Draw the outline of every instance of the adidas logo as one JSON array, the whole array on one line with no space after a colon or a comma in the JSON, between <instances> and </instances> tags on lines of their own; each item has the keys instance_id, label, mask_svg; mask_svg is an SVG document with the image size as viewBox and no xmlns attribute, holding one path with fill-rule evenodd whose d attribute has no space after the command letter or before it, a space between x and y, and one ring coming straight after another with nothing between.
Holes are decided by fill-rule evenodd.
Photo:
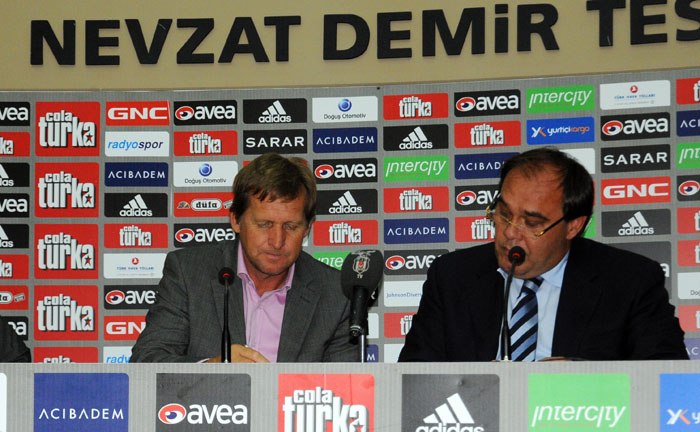
<instances>
[{"instance_id":1,"label":"adidas logo","mask_svg":"<svg viewBox=\"0 0 700 432\"><path fill-rule=\"evenodd\" d=\"M351 191L347 191L337 200L336 200L328 210L330 214L341 214L358 213L362 213L362 207L358 205L358 204L350 192Z\"/></svg>"},{"instance_id":2,"label":"adidas logo","mask_svg":"<svg viewBox=\"0 0 700 432\"><path fill-rule=\"evenodd\" d=\"M484 432L483 426L468 426L474 424L474 420L465 404L457 392L446 399L446 403L439 406L435 409L435 413L428 416L423 419L424 423L431 426L419 426L415 432Z\"/></svg>"},{"instance_id":3,"label":"adidas logo","mask_svg":"<svg viewBox=\"0 0 700 432\"><path fill-rule=\"evenodd\" d=\"M13 241L10 241L9 238L1 225L0 226L0 248L12 248L14 244Z\"/></svg>"},{"instance_id":4,"label":"adidas logo","mask_svg":"<svg viewBox=\"0 0 700 432\"><path fill-rule=\"evenodd\" d=\"M624 223L618 231L619 236L637 235L650 235L654 234L654 228L650 227L648 223L640 211L637 211L628 221Z\"/></svg>"},{"instance_id":5,"label":"adidas logo","mask_svg":"<svg viewBox=\"0 0 700 432\"><path fill-rule=\"evenodd\" d=\"M426 149L433 149L433 143L429 140L420 127L416 127L408 136L403 139L399 146L399 148L403 150Z\"/></svg>"},{"instance_id":6,"label":"adidas logo","mask_svg":"<svg viewBox=\"0 0 700 432\"><path fill-rule=\"evenodd\" d=\"M0 186L5 186L9 187L14 186L14 180L11 179L5 170L2 164L0 164Z\"/></svg>"},{"instance_id":7,"label":"adidas logo","mask_svg":"<svg viewBox=\"0 0 700 432\"><path fill-rule=\"evenodd\" d=\"M287 114L279 100L277 100L264 111L258 119L259 123L288 123L292 121L291 116L287 115Z\"/></svg>"},{"instance_id":8,"label":"adidas logo","mask_svg":"<svg viewBox=\"0 0 700 432\"><path fill-rule=\"evenodd\" d=\"M123 208L118 215L125 217L149 217L153 216L152 210L149 210L145 202L140 194L138 194L128 202Z\"/></svg>"}]
</instances>

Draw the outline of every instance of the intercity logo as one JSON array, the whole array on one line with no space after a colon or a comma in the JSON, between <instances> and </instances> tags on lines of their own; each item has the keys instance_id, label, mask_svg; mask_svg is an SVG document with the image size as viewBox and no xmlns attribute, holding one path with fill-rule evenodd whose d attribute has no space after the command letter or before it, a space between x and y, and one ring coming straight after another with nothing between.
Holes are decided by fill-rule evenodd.
<instances>
[{"instance_id":1,"label":"intercity logo","mask_svg":"<svg viewBox=\"0 0 700 432\"><path fill-rule=\"evenodd\" d=\"M447 149L449 141L449 129L447 125L423 125L419 126L406 126L384 127L384 150L393 151L428 150L435 149Z\"/></svg>"},{"instance_id":2,"label":"intercity logo","mask_svg":"<svg viewBox=\"0 0 700 432\"><path fill-rule=\"evenodd\" d=\"M29 216L29 208L28 204L29 198L29 194L0 194L0 217L11 218L21 218Z\"/></svg>"},{"instance_id":3,"label":"intercity logo","mask_svg":"<svg viewBox=\"0 0 700 432\"><path fill-rule=\"evenodd\" d=\"M147 309L156 303L157 286L151 285L104 285L103 305L107 310L128 310Z\"/></svg>"},{"instance_id":4,"label":"intercity logo","mask_svg":"<svg viewBox=\"0 0 700 432\"><path fill-rule=\"evenodd\" d=\"M4 317L8 324L19 338L24 341L28 341L28 318L24 316L4 316Z\"/></svg>"},{"instance_id":5,"label":"intercity logo","mask_svg":"<svg viewBox=\"0 0 700 432\"><path fill-rule=\"evenodd\" d=\"M700 135L700 111L678 111L676 114L677 136L695 136Z\"/></svg>"},{"instance_id":6,"label":"intercity logo","mask_svg":"<svg viewBox=\"0 0 700 432\"><path fill-rule=\"evenodd\" d=\"M35 177L36 181L35 194L35 216L40 217L97 217L99 213L98 207L99 169L99 163L73 163L69 164L57 163L36 163L35 168Z\"/></svg>"},{"instance_id":7,"label":"intercity logo","mask_svg":"<svg viewBox=\"0 0 700 432\"><path fill-rule=\"evenodd\" d=\"M670 114L666 112L626 115L601 116L600 122L601 128L601 140L606 141L642 139L665 138L670 136Z\"/></svg>"},{"instance_id":8,"label":"intercity logo","mask_svg":"<svg viewBox=\"0 0 700 432\"><path fill-rule=\"evenodd\" d=\"M594 87L591 85L580 85L578 86L571 86L540 88L530 88L526 90L527 105L527 113L542 113L572 111L589 111L595 109L594 94Z\"/></svg>"},{"instance_id":9,"label":"intercity logo","mask_svg":"<svg viewBox=\"0 0 700 432\"><path fill-rule=\"evenodd\" d=\"M104 246L107 248L168 248L168 224L104 224Z\"/></svg>"},{"instance_id":10,"label":"intercity logo","mask_svg":"<svg viewBox=\"0 0 700 432\"><path fill-rule=\"evenodd\" d=\"M55 364L78 363L95 363L99 362L99 355L97 347L34 347L34 363Z\"/></svg>"},{"instance_id":11,"label":"intercity logo","mask_svg":"<svg viewBox=\"0 0 700 432\"><path fill-rule=\"evenodd\" d=\"M477 185L473 186L455 186L455 194L456 210L461 211L484 210L495 198L498 192L498 185Z\"/></svg>"},{"instance_id":12,"label":"intercity logo","mask_svg":"<svg viewBox=\"0 0 700 432\"><path fill-rule=\"evenodd\" d=\"M0 163L0 187L29 187L29 164L25 163Z\"/></svg>"},{"instance_id":13,"label":"intercity logo","mask_svg":"<svg viewBox=\"0 0 700 432\"><path fill-rule=\"evenodd\" d=\"M358 158L354 159L338 160L339 159L326 160L314 160L313 164L315 177L318 184L356 183L369 182L377 182L377 158Z\"/></svg>"},{"instance_id":14,"label":"intercity logo","mask_svg":"<svg viewBox=\"0 0 700 432\"><path fill-rule=\"evenodd\" d=\"M30 136L29 132L0 132L0 156L13 157L28 157L30 154L29 150L30 144Z\"/></svg>"},{"instance_id":15,"label":"intercity logo","mask_svg":"<svg viewBox=\"0 0 700 432\"><path fill-rule=\"evenodd\" d=\"M700 331L700 306L696 305L678 305L678 316L679 322L681 327L684 332L695 332Z\"/></svg>"},{"instance_id":16,"label":"intercity logo","mask_svg":"<svg viewBox=\"0 0 700 432\"><path fill-rule=\"evenodd\" d=\"M697 429L697 425L700 424L700 410L693 401L697 401L700 396L698 389L698 385L700 385L700 374L660 374L660 432Z\"/></svg>"},{"instance_id":17,"label":"intercity logo","mask_svg":"<svg viewBox=\"0 0 700 432\"><path fill-rule=\"evenodd\" d=\"M28 279L29 271L29 260L27 255L0 255L0 280L5 279L11 279L15 280L22 279Z\"/></svg>"},{"instance_id":18,"label":"intercity logo","mask_svg":"<svg viewBox=\"0 0 700 432\"><path fill-rule=\"evenodd\" d=\"M335 268L339 270L341 269L344 261L350 252L348 251L341 251L339 252L314 252L313 257L319 261L331 267Z\"/></svg>"},{"instance_id":19,"label":"intercity logo","mask_svg":"<svg viewBox=\"0 0 700 432\"><path fill-rule=\"evenodd\" d=\"M700 233L700 207L693 207L689 208L677 208L677 217L678 233L683 234L691 234Z\"/></svg>"},{"instance_id":20,"label":"intercity logo","mask_svg":"<svg viewBox=\"0 0 700 432\"><path fill-rule=\"evenodd\" d=\"M99 142L100 132L100 102L36 102L35 151L36 156L100 156Z\"/></svg>"},{"instance_id":21,"label":"intercity logo","mask_svg":"<svg viewBox=\"0 0 700 432\"><path fill-rule=\"evenodd\" d=\"M616 243L615 247L633 252L647 257L659 263L662 270L666 278L671 278L671 242L636 242L634 243Z\"/></svg>"},{"instance_id":22,"label":"intercity logo","mask_svg":"<svg viewBox=\"0 0 700 432\"><path fill-rule=\"evenodd\" d=\"M690 78L686 79L680 79L676 80L676 102L681 105L694 104L700 103L700 78Z\"/></svg>"},{"instance_id":23,"label":"intercity logo","mask_svg":"<svg viewBox=\"0 0 700 432\"><path fill-rule=\"evenodd\" d=\"M601 201L602 205L661 203L670 202L671 194L670 177L649 177L645 178L639 178L605 179L601 180L601 189L602 197Z\"/></svg>"},{"instance_id":24,"label":"intercity logo","mask_svg":"<svg viewBox=\"0 0 700 432\"><path fill-rule=\"evenodd\" d=\"M313 226L313 243L317 246L363 245L374 245L378 244L378 220L349 220L347 221L316 221Z\"/></svg>"},{"instance_id":25,"label":"intercity logo","mask_svg":"<svg viewBox=\"0 0 700 432\"><path fill-rule=\"evenodd\" d=\"M249 418L251 381L250 376L246 374L156 374L156 431L195 431L232 430L246 432L251 431Z\"/></svg>"},{"instance_id":26,"label":"intercity logo","mask_svg":"<svg viewBox=\"0 0 700 432\"><path fill-rule=\"evenodd\" d=\"M411 313L384 313L384 338L405 338L411 328L413 315L415 315L415 312Z\"/></svg>"},{"instance_id":27,"label":"intercity logo","mask_svg":"<svg viewBox=\"0 0 700 432\"><path fill-rule=\"evenodd\" d=\"M131 347L117 346L104 346L103 349L103 363L122 364L129 363L132 355L131 351ZM93 363L99 362L96 359Z\"/></svg>"},{"instance_id":28,"label":"intercity logo","mask_svg":"<svg viewBox=\"0 0 700 432\"><path fill-rule=\"evenodd\" d=\"M39 432L90 430L124 432L128 430L129 418L129 376L125 373L35 373L34 378L34 431Z\"/></svg>"},{"instance_id":29,"label":"intercity logo","mask_svg":"<svg viewBox=\"0 0 700 432\"><path fill-rule=\"evenodd\" d=\"M237 104L235 100L215 100L211 101L178 101L174 102L174 124L178 126L191 125L229 125L237 123Z\"/></svg>"},{"instance_id":30,"label":"intercity logo","mask_svg":"<svg viewBox=\"0 0 700 432\"><path fill-rule=\"evenodd\" d=\"M334 215L339 214L366 214L377 213L378 209L378 193L376 189L346 190L345 189L330 191L318 191L317 202L317 206L318 214L323 215L330 214Z\"/></svg>"},{"instance_id":31,"label":"intercity logo","mask_svg":"<svg viewBox=\"0 0 700 432\"><path fill-rule=\"evenodd\" d=\"M0 310L27 310L29 307L29 297L28 286L24 285L3 285L0 289Z\"/></svg>"},{"instance_id":32,"label":"intercity logo","mask_svg":"<svg viewBox=\"0 0 700 432\"><path fill-rule=\"evenodd\" d=\"M568 143L591 142L595 140L595 123L593 117L577 117L575 118L545 119L527 121L527 144L534 145L563 144Z\"/></svg>"},{"instance_id":33,"label":"intercity logo","mask_svg":"<svg viewBox=\"0 0 700 432\"><path fill-rule=\"evenodd\" d=\"M700 278L700 272L690 272L686 273L678 273L677 278L677 295L679 299L686 300L696 300L700 299Z\"/></svg>"},{"instance_id":34,"label":"intercity logo","mask_svg":"<svg viewBox=\"0 0 700 432\"><path fill-rule=\"evenodd\" d=\"M145 316L135 316L130 315L126 316L104 316L104 340L110 341L115 340L124 340L135 341L145 328L146 324L145 320Z\"/></svg>"},{"instance_id":35,"label":"intercity logo","mask_svg":"<svg viewBox=\"0 0 700 432\"><path fill-rule=\"evenodd\" d=\"M397 220L385 219L384 224L384 243L389 244L435 243L445 243L449 242L449 220L446 218L428 218L424 219L407 219Z\"/></svg>"},{"instance_id":36,"label":"intercity logo","mask_svg":"<svg viewBox=\"0 0 700 432\"><path fill-rule=\"evenodd\" d=\"M99 237L97 224L77 224L73 225L57 224L35 224L35 247L34 276L38 279L96 279L98 275L98 267L97 262Z\"/></svg>"},{"instance_id":37,"label":"intercity logo","mask_svg":"<svg viewBox=\"0 0 700 432\"><path fill-rule=\"evenodd\" d=\"M486 432L497 431L499 422L499 379L497 375L418 375L404 374L402 378L402 430L414 432Z\"/></svg>"},{"instance_id":38,"label":"intercity logo","mask_svg":"<svg viewBox=\"0 0 700 432\"><path fill-rule=\"evenodd\" d=\"M332 431L363 432L374 430L374 376L370 374L279 374L278 379L278 432L328 432Z\"/></svg>"},{"instance_id":39,"label":"intercity logo","mask_svg":"<svg viewBox=\"0 0 700 432\"><path fill-rule=\"evenodd\" d=\"M250 124L275 124L298 123L305 123L307 120L307 99L299 98L297 99L269 99L243 100L243 114L244 122Z\"/></svg>"},{"instance_id":40,"label":"intercity logo","mask_svg":"<svg viewBox=\"0 0 700 432\"><path fill-rule=\"evenodd\" d=\"M105 185L109 187L121 186L130 187L138 187L142 186L157 187L168 187L168 163L164 162L153 163L143 162L136 163L132 162L117 162L113 163L105 162Z\"/></svg>"},{"instance_id":41,"label":"intercity logo","mask_svg":"<svg viewBox=\"0 0 700 432\"><path fill-rule=\"evenodd\" d=\"M446 249L432 249L430 250L406 250L402 251L396 250L385 251L385 263L384 274L389 275L424 275L432 264L435 258L448 252Z\"/></svg>"},{"instance_id":42,"label":"intercity logo","mask_svg":"<svg viewBox=\"0 0 700 432\"><path fill-rule=\"evenodd\" d=\"M428 156L400 157L384 157L384 178L385 182L409 182L413 183L423 181L445 181L449 179L449 163L447 155L432 155Z\"/></svg>"},{"instance_id":43,"label":"intercity logo","mask_svg":"<svg viewBox=\"0 0 700 432\"><path fill-rule=\"evenodd\" d=\"M166 157L170 155L170 134L166 131L141 131L137 132L129 131L107 131L105 134L105 155L111 157Z\"/></svg>"},{"instance_id":44,"label":"intercity logo","mask_svg":"<svg viewBox=\"0 0 700 432\"><path fill-rule=\"evenodd\" d=\"M500 122L458 123L455 124L455 148L490 147L517 146L521 145L520 121L502 121Z\"/></svg>"},{"instance_id":45,"label":"intercity logo","mask_svg":"<svg viewBox=\"0 0 700 432\"><path fill-rule=\"evenodd\" d=\"M30 106L29 102L0 102L0 126L30 126Z\"/></svg>"},{"instance_id":46,"label":"intercity logo","mask_svg":"<svg viewBox=\"0 0 700 432\"><path fill-rule=\"evenodd\" d=\"M373 127L366 127L362 128L347 128L325 129L313 129L313 152L318 153L362 152L373 152L377 150L377 128Z\"/></svg>"},{"instance_id":47,"label":"intercity logo","mask_svg":"<svg viewBox=\"0 0 700 432\"><path fill-rule=\"evenodd\" d=\"M195 186L224 187L230 188L238 171L238 163L235 161L207 161L205 162L175 162L173 170L174 174L173 183L175 187L191 187Z\"/></svg>"},{"instance_id":48,"label":"intercity logo","mask_svg":"<svg viewBox=\"0 0 700 432\"><path fill-rule=\"evenodd\" d=\"M399 95L384 96L383 99L385 120L402 120L413 119L436 118L447 118L449 114L449 102L447 93L433 93L429 94Z\"/></svg>"},{"instance_id":49,"label":"intercity logo","mask_svg":"<svg viewBox=\"0 0 700 432\"><path fill-rule=\"evenodd\" d=\"M505 115L520 114L521 110L520 105L520 90L514 89L510 90L482 91L477 92L455 93L454 96L455 103L454 114L458 117L494 115Z\"/></svg>"},{"instance_id":50,"label":"intercity logo","mask_svg":"<svg viewBox=\"0 0 700 432\"><path fill-rule=\"evenodd\" d=\"M439 187L389 188L384 188L384 211L389 213L418 212L449 211L449 189L444 185Z\"/></svg>"},{"instance_id":51,"label":"intercity logo","mask_svg":"<svg viewBox=\"0 0 700 432\"><path fill-rule=\"evenodd\" d=\"M162 271L166 255L165 253L136 253L111 253L103 255L104 269L104 278L109 279L160 279L162 276Z\"/></svg>"},{"instance_id":52,"label":"intercity logo","mask_svg":"<svg viewBox=\"0 0 700 432\"><path fill-rule=\"evenodd\" d=\"M378 115L378 100L376 96L358 96L354 97L338 97L312 98L312 118L315 123L332 123L349 122L372 121L377 121Z\"/></svg>"},{"instance_id":53,"label":"intercity logo","mask_svg":"<svg viewBox=\"0 0 700 432\"><path fill-rule=\"evenodd\" d=\"M170 126L170 121L169 101L126 101L112 102L108 101L106 104L106 124L109 126Z\"/></svg>"},{"instance_id":54,"label":"intercity logo","mask_svg":"<svg viewBox=\"0 0 700 432\"><path fill-rule=\"evenodd\" d=\"M494 240L495 234L495 228L492 222L485 216L478 216L476 217L459 217L455 218L455 241L460 242L489 241Z\"/></svg>"},{"instance_id":55,"label":"intercity logo","mask_svg":"<svg viewBox=\"0 0 700 432\"><path fill-rule=\"evenodd\" d=\"M630 431L630 379L628 374L529 374L529 431L563 430L572 431L585 431L602 429L612 431Z\"/></svg>"},{"instance_id":56,"label":"intercity logo","mask_svg":"<svg viewBox=\"0 0 700 432\"><path fill-rule=\"evenodd\" d=\"M604 237L619 237L640 236L670 234L670 228L671 222L669 209L657 209L655 210L649 210L604 212L602 214L602 233Z\"/></svg>"},{"instance_id":57,"label":"intercity logo","mask_svg":"<svg viewBox=\"0 0 700 432\"><path fill-rule=\"evenodd\" d=\"M0 249L25 249L29 247L29 225L23 224L0 224Z\"/></svg>"},{"instance_id":58,"label":"intercity logo","mask_svg":"<svg viewBox=\"0 0 700 432\"><path fill-rule=\"evenodd\" d=\"M632 82L605 84L600 84L600 107L604 110L642 108L651 107L670 106L670 81L666 80Z\"/></svg>"},{"instance_id":59,"label":"intercity logo","mask_svg":"<svg viewBox=\"0 0 700 432\"><path fill-rule=\"evenodd\" d=\"M700 169L700 143L679 143L676 145L677 159L677 169Z\"/></svg>"},{"instance_id":60,"label":"intercity logo","mask_svg":"<svg viewBox=\"0 0 700 432\"><path fill-rule=\"evenodd\" d=\"M168 194L162 193L105 193L105 208L104 213L106 217L168 217Z\"/></svg>"},{"instance_id":61,"label":"intercity logo","mask_svg":"<svg viewBox=\"0 0 700 432\"><path fill-rule=\"evenodd\" d=\"M215 223L195 224L192 223L188 224L174 224L174 245L179 248L199 245L213 243L225 240L235 240L235 233L230 224L224 223Z\"/></svg>"},{"instance_id":62,"label":"intercity logo","mask_svg":"<svg viewBox=\"0 0 700 432\"><path fill-rule=\"evenodd\" d=\"M691 175L689 176L677 176L677 199L680 201L696 201L700 200L700 175Z\"/></svg>"},{"instance_id":63,"label":"intercity logo","mask_svg":"<svg viewBox=\"0 0 700 432\"><path fill-rule=\"evenodd\" d=\"M174 132L174 156L228 156L237 154L237 149L238 133L235 131L198 131L194 132Z\"/></svg>"},{"instance_id":64,"label":"intercity logo","mask_svg":"<svg viewBox=\"0 0 700 432\"><path fill-rule=\"evenodd\" d=\"M286 154L290 154L307 153L307 132L303 129L291 129L289 130L266 130L254 131L248 130L244 131L244 145L243 150L244 154L263 154L271 152Z\"/></svg>"},{"instance_id":65,"label":"intercity logo","mask_svg":"<svg viewBox=\"0 0 700 432\"><path fill-rule=\"evenodd\" d=\"M666 144L650 145L643 146L639 145L622 147L601 147L601 171L604 173L619 172L625 172L657 170L670 170L670 145Z\"/></svg>"},{"instance_id":66,"label":"intercity logo","mask_svg":"<svg viewBox=\"0 0 700 432\"><path fill-rule=\"evenodd\" d=\"M678 264L681 266L700 266L700 240L680 240L677 242L678 254Z\"/></svg>"},{"instance_id":67,"label":"intercity logo","mask_svg":"<svg viewBox=\"0 0 700 432\"><path fill-rule=\"evenodd\" d=\"M458 179L494 178L500 177L500 172L503 162L513 156L519 153L484 153L482 154L455 155L455 177Z\"/></svg>"},{"instance_id":68,"label":"intercity logo","mask_svg":"<svg viewBox=\"0 0 700 432\"><path fill-rule=\"evenodd\" d=\"M233 198L232 192L209 192L187 193L178 193L174 194L174 217L228 217Z\"/></svg>"},{"instance_id":69,"label":"intercity logo","mask_svg":"<svg viewBox=\"0 0 700 432\"><path fill-rule=\"evenodd\" d=\"M98 318L98 286L60 286L56 285L46 286L36 285L34 299L34 339L39 340L98 340L97 322Z\"/></svg>"}]
</instances>

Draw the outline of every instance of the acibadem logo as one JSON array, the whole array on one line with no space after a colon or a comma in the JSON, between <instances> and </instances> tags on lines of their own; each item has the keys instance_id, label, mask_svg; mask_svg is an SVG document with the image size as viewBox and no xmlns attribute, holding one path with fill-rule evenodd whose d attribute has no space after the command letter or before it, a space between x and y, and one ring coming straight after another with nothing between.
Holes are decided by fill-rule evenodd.
<instances>
[{"instance_id":1,"label":"acibadem logo","mask_svg":"<svg viewBox=\"0 0 700 432\"><path fill-rule=\"evenodd\" d=\"M528 427L529 432L563 430L572 432L597 430L630 432L630 377L626 374L530 374L529 379L529 404Z\"/></svg>"},{"instance_id":2,"label":"acibadem logo","mask_svg":"<svg viewBox=\"0 0 700 432\"><path fill-rule=\"evenodd\" d=\"M411 157L384 157L384 180L387 182L406 182L429 181L446 181L449 177L449 169L448 156L437 155L433 156Z\"/></svg>"},{"instance_id":3,"label":"acibadem logo","mask_svg":"<svg viewBox=\"0 0 700 432\"><path fill-rule=\"evenodd\" d=\"M578 86L571 86L527 89L527 113L534 113L563 112L568 111L586 111L595 109L594 94L594 87L591 85L582 85Z\"/></svg>"},{"instance_id":4,"label":"acibadem logo","mask_svg":"<svg viewBox=\"0 0 700 432\"><path fill-rule=\"evenodd\" d=\"M678 167L680 169L700 169L700 143L680 143L676 145Z\"/></svg>"}]
</instances>

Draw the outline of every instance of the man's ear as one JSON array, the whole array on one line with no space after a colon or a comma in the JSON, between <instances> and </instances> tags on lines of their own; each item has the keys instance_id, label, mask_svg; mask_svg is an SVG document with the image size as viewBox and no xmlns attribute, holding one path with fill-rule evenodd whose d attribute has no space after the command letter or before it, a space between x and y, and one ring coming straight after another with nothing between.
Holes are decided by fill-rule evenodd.
<instances>
[{"instance_id":1,"label":"man's ear","mask_svg":"<svg viewBox=\"0 0 700 432\"><path fill-rule=\"evenodd\" d=\"M566 222L566 236L567 240L571 240L576 237L581 230L585 228L584 224L586 223L587 216L580 216L570 221Z\"/></svg>"},{"instance_id":2,"label":"man's ear","mask_svg":"<svg viewBox=\"0 0 700 432\"><path fill-rule=\"evenodd\" d=\"M230 220L231 226L235 233L239 234L240 232L240 224L237 220L235 214L236 213L230 212Z\"/></svg>"}]
</instances>

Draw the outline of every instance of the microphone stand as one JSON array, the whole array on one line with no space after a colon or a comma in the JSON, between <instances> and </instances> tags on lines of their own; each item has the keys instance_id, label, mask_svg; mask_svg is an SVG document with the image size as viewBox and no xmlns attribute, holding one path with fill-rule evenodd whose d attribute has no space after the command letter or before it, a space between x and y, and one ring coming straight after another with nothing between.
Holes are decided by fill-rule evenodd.
<instances>
[{"instance_id":1,"label":"microphone stand","mask_svg":"<svg viewBox=\"0 0 700 432\"><path fill-rule=\"evenodd\" d=\"M501 347L502 361L510 361L511 348L510 343L510 337L508 323L507 308L509 300L509 295L516 264L517 263L513 262L507 278L504 297L503 308L501 343Z\"/></svg>"},{"instance_id":2,"label":"microphone stand","mask_svg":"<svg viewBox=\"0 0 700 432\"><path fill-rule=\"evenodd\" d=\"M229 278L224 278L225 290L224 298L223 317L224 322L223 327L221 345L221 359L222 363L231 363L231 340L229 328L228 324L229 320L228 321L230 287L229 286Z\"/></svg>"}]
</instances>

